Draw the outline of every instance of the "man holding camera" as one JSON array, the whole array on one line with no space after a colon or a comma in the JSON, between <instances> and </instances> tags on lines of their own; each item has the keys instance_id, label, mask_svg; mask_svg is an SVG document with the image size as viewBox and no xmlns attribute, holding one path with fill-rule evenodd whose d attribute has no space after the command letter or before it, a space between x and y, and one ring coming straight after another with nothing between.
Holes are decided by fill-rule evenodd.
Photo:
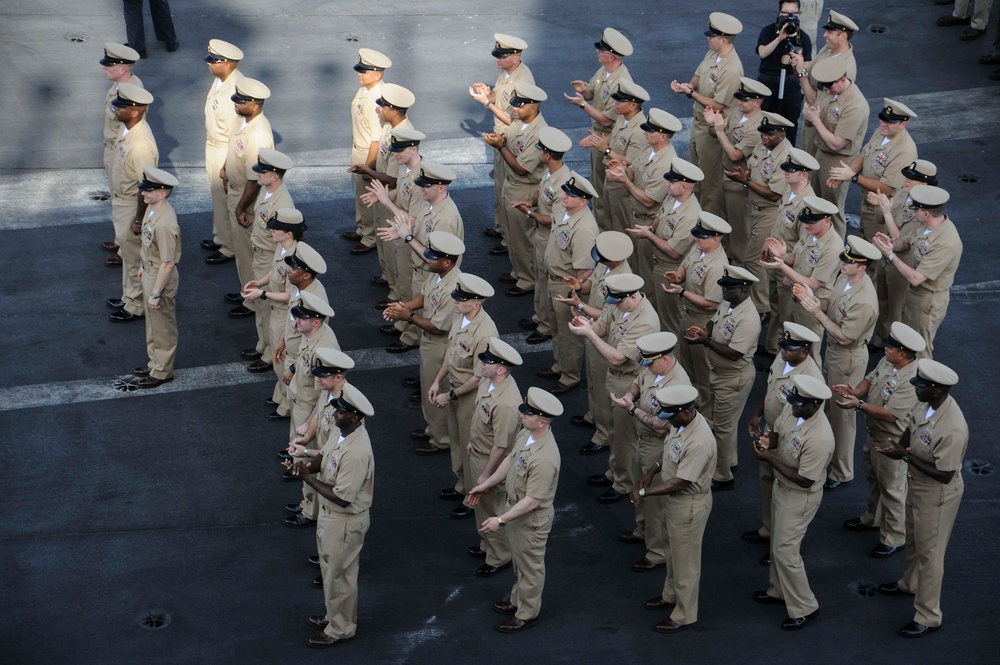
<instances>
[{"instance_id":1,"label":"man holding camera","mask_svg":"<svg viewBox=\"0 0 1000 665\"><path fill-rule=\"evenodd\" d=\"M779 0L779 11L775 23L765 26L758 37L757 52L761 59L758 80L766 85L774 94L764 99L762 110L779 114L793 122L794 126L785 133L792 146L796 144L797 123L802 107L802 90L797 81L791 58L792 53L799 54L804 62L812 61L812 43L809 36L800 29L800 0Z\"/></svg>"}]
</instances>

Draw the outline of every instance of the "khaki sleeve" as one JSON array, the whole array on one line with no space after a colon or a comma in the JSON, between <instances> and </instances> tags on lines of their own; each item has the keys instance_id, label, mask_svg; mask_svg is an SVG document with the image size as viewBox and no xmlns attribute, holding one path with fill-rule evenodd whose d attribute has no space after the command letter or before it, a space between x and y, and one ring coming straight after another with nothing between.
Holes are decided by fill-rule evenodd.
<instances>
[{"instance_id":1,"label":"khaki sleeve","mask_svg":"<svg viewBox=\"0 0 1000 665\"><path fill-rule=\"evenodd\" d=\"M159 252L159 257L162 262L174 262L177 251L179 238L177 234L173 229L159 228L154 229L154 234Z\"/></svg>"},{"instance_id":2,"label":"khaki sleeve","mask_svg":"<svg viewBox=\"0 0 1000 665\"><path fill-rule=\"evenodd\" d=\"M709 463L711 456L707 445L696 445L688 448L684 453L678 462L678 466L676 472L676 477L691 482L697 482L704 472L706 467Z\"/></svg>"},{"instance_id":3,"label":"khaki sleeve","mask_svg":"<svg viewBox=\"0 0 1000 665\"><path fill-rule=\"evenodd\" d=\"M337 497L350 503L356 499L364 483L368 469L367 463L357 455L347 450L344 455L340 458L333 492ZM324 458L324 464L329 464L328 460Z\"/></svg>"},{"instance_id":4,"label":"khaki sleeve","mask_svg":"<svg viewBox=\"0 0 1000 665\"><path fill-rule=\"evenodd\" d=\"M596 264L592 256L591 252L596 242L597 234L598 230L596 226L587 225L585 227L577 229L572 240L573 268L577 270L582 270L593 269Z\"/></svg>"},{"instance_id":5,"label":"khaki sleeve","mask_svg":"<svg viewBox=\"0 0 1000 665\"><path fill-rule=\"evenodd\" d=\"M963 460L963 452L967 442L968 434L965 430L952 427L940 432L935 429L934 436L939 438L933 450L934 463L939 471L953 471L961 473Z\"/></svg>"},{"instance_id":6,"label":"khaki sleeve","mask_svg":"<svg viewBox=\"0 0 1000 665\"><path fill-rule=\"evenodd\" d=\"M941 242L934 242L917 266L916 271L929 280L934 280L940 277L948 268L952 263L955 249L949 244ZM919 235L917 239L919 242Z\"/></svg>"},{"instance_id":7,"label":"khaki sleeve","mask_svg":"<svg viewBox=\"0 0 1000 665\"><path fill-rule=\"evenodd\" d=\"M520 427L520 418L519 413L516 407L505 403L501 403L494 406L492 414L492 423L494 435L494 447L509 449L513 444Z\"/></svg>"},{"instance_id":8,"label":"khaki sleeve","mask_svg":"<svg viewBox=\"0 0 1000 665\"><path fill-rule=\"evenodd\" d=\"M851 340L858 341L863 333L868 329L877 316L877 307L861 299L854 299L847 311L845 318L841 323L841 331L844 336Z\"/></svg>"},{"instance_id":9,"label":"khaki sleeve","mask_svg":"<svg viewBox=\"0 0 1000 665\"><path fill-rule=\"evenodd\" d=\"M813 431L807 432L798 461L798 474L811 481L816 482L826 474L826 468L831 458L831 452L830 447L826 446L823 441L818 440L814 427Z\"/></svg>"},{"instance_id":10,"label":"khaki sleeve","mask_svg":"<svg viewBox=\"0 0 1000 665\"><path fill-rule=\"evenodd\" d=\"M895 390L883 406L888 411L897 418L897 424L902 428L906 428L908 414L910 414L918 402L915 392L915 387L907 380L901 380L897 385Z\"/></svg>"},{"instance_id":11,"label":"khaki sleeve","mask_svg":"<svg viewBox=\"0 0 1000 665\"><path fill-rule=\"evenodd\" d=\"M741 68L731 67L726 67L725 70L720 72L720 78L716 85L713 99L717 102L727 107L733 104L733 93L739 89L740 85L740 79L743 74Z\"/></svg>"},{"instance_id":12,"label":"khaki sleeve","mask_svg":"<svg viewBox=\"0 0 1000 665\"><path fill-rule=\"evenodd\" d=\"M736 325L729 343L729 347L734 350L738 351L744 355L751 353L756 349L761 328L760 327L759 318L756 318L756 310L751 308L748 316L743 316L736 320Z\"/></svg>"},{"instance_id":13,"label":"khaki sleeve","mask_svg":"<svg viewBox=\"0 0 1000 665\"><path fill-rule=\"evenodd\" d=\"M527 496L543 501L554 499L557 478L557 470L552 461L544 457L536 456L529 469L525 492Z\"/></svg>"}]
</instances>

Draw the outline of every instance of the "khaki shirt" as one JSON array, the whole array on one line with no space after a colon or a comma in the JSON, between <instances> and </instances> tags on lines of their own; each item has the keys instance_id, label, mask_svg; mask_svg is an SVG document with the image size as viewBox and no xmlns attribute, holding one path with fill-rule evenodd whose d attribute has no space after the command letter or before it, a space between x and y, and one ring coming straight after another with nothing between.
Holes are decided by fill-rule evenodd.
<instances>
[{"instance_id":1,"label":"khaki shirt","mask_svg":"<svg viewBox=\"0 0 1000 665\"><path fill-rule=\"evenodd\" d=\"M920 286L910 288L918 292L947 292L952 285L962 255L963 245L955 224L947 217L942 224L925 235L927 228L920 224L913 228L908 238L910 244L909 257L914 263L913 267L927 278Z\"/></svg>"},{"instance_id":2,"label":"khaki shirt","mask_svg":"<svg viewBox=\"0 0 1000 665\"><path fill-rule=\"evenodd\" d=\"M528 172L524 175L520 175L510 168L505 169L507 181L529 185L536 185L540 182L547 167L541 161L541 151L537 147L539 131L548 125L540 112L530 123L524 123L519 120L515 120L505 128L506 146L521 167Z\"/></svg>"},{"instance_id":3,"label":"khaki shirt","mask_svg":"<svg viewBox=\"0 0 1000 665\"><path fill-rule=\"evenodd\" d=\"M328 324L324 323L310 339L302 335L297 358L295 362L295 371L289 386L289 390L300 399L311 404L315 404L319 397L320 390L316 387L315 378L311 371L316 355L316 351L321 348L331 348L337 350L341 348L335 334Z\"/></svg>"},{"instance_id":4,"label":"khaki shirt","mask_svg":"<svg viewBox=\"0 0 1000 665\"><path fill-rule=\"evenodd\" d=\"M351 103L352 139L352 150L351 161L352 165L364 164L368 156L369 150L372 143L379 141L381 134L381 124L376 111L376 100L382 96L382 82L380 81L370 89L360 86Z\"/></svg>"},{"instance_id":5,"label":"khaki shirt","mask_svg":"<svg viewBox=\"0 0 1000 665\"><path fill-rule=\"evenodd\" d=\"M777 211L775 221L770 232L770 237L784 240L787 246L794 246L799 240L802 230L802 226L798 219L798 214L804 206L804 198L815 195L813 188L808 184L798 195L787 188Z\"/></svg>"},{"instance_id":6,"label":"khaki shirt","mask_svg":"<svg viewBox=\"0 0 1000 665\"><path fill-rule=\"evenodd\" d=\"M694 419L686 426L680 429L672 429L664 443L661 477L665 482L676 477L690 482L689 486L674 494L679 495L698 495L710 492L712 478L717 462L717 449L715 437L709 424L701 413L697 413Z\"/></svg>"},{"instance_id":7,"label":"khaki shirt","mask_svg":"<svg viewBox=\"0 0 1000 665\"><path fill-rule=\"evenodd\" d=\"M421 219L430 207L420 192L420 188L414 183L419 174L419 165L412 169L402 164L396 174L397 178L395 200L395 205L417 219Z\"/></svg>"},{"instance_id":8,"label":"khaki shirt","mask_svg":"<svg viewBox=\"0 0 1000 665\"><path fill-rule=\"evenodd\" d=\"M290 299L287 306L288 312L284 335L286 349L285 356L285 365L288 369L297 359L303 336L295 327L295 318L290 314L290 310L301 302L301 291L288 281ZM325 288L317 278L305 288L305 291L314 294L325 302L329 302Z\"/></svg>"},{"instance_id":9,"label":"khaki shirt","mask_svg":"<svg viewBox=\"0 0 1000 665\"><path fill-rule=\"evenodd\" d=\"M252 167L257 163L260 148L274 148L273 135L269 121L263 113L239 127L230 139L225 168L228 184L228 191L242 193L248 180L256 180L256 173L252 171Z\"/></svg>"},{"instance_id":10,"label":"khaki shirt","mask_svg":"<svg viewBox=\"0 0 1000 665\"><path fill-rule=\"evenodd\" d=\"M122 125L122 133L118 138L113 149L109 180L112 189L111 193L114 198L123 199L138 199L138 183L142 180L144 167L156 167L158 163L158 149L150 128L146 120L142 118L130 131Z\"/></svg>"},{"instance_id":11,"label":"khaki shirt","mask_svg":"<svg viewBox=\"0 0 1000 665\"><path fill-rule=\"evenodd\" d=\"M698 85L695 91L701 95L707 97L728 108L734 105L733 94L740 89L740 79L744 74L744 68L735 47L725 56L720 56L718 52L709 50L696 70L695 75L698 79ZM693 105L693 124L707 126L704 116L705 106L696 101Z\"/></svg>"},{"instance_id":12,"label":"khaki shirt","mask_svg":"<svg viewBox=\"0 0 1000 665\"><path fill-rule=\"evenodd\" d=\"M962 466L968 444L969 430L964 415L953 397L948 396L942 406L927 418L928 404L918 402L908 417L908 426L910 430L909 446L911 455L934 464L939 471L956 471L948 486L960 486L964 484L962 477ZM934 482L913 466L908 464L908 478L924 482Z\"/></svg>"},{"instance_id":13,"label":"khaki shirt","mask_svg":"<svg viewBox=\"0 0 1000 665\"><path fill-rule=\"evenodd\" d=\"M591 287L587 297L586 305L598 309L604 310L615 307L606 303L607 288L604 282L605 278L611 275L624 274L633 274L627 260L622 262L613 269L609 269L605 264L601 263L597 264L589 279Z\"/></svg>"},{"instance_id":14,"label":"khaki shirt","mask_svg":"<svg viewBox=\"0 0 1000 665\"><path fill-rule=\"evenodd\" d=\"M918 158L917 147L906 129L883 145L885 137L876 130L860 153L864 160L861 175L878 180L894 190L902 186L905 180L901 170L908 166ZM862 214L873 214L876 225L884 225L881 208L867 202L867 196L862 196Z\"/></svg>"},{"instance_id":15,"label":"khaki shirt","mask_svg":"<svg viewBox=\"0 0 1000 665\"><path fill-rule=\"evenodd\" d=\"M879 441L897 441L908 423L908 417L918 403L914 386L909 382L917 374L917 364L914 360L899 370L883 358L874 369L864 379L871 384L864 400L871 405L883 407L897 419L890 422L866 415L866 425L870 437Z\"/></svg>"},{"instance_id":16,"label":"khaki shirt","mask_svg":"<svg viewBox=\"0 0 1000 665\"><path fill-rule=\"evenodd\" d=\"M259 191L256 200L254 211L254 221L251 238L253 248L273 252L277 244L273 239L272 232L266 225L268 220L281 208L294 208L294 203L283 181L273 193L268 193L266 189L262 187Z\"/></svg>"},{"instance_id":17,"label":"khaki shirt","mask_svg":"<svg viewBox=\"0 0 1000 665\"><path fill-rule=\"evenodd\" d=\"M563 214L562 218L553 221L544 256L546 267L551 279L556 279L560 282L566 277L576 277L578 270L594 269L595 265L592 255L592 250L595 245L597 236L600 232L596 221L589 207L585 207L574 215L567 217Z\"/></svg>"},{"instance_id":18,"label":"khaki shirt","mask_svg":"<svg viewBox=\"0 0 1000 665\"><path fill-rule=\"evenodd\" d=\"M284 260L285 256L294 254L298 241L293 240L289 249L280 244L276 245L270 278L265 290L283 292L288 294L290 298L298 293L298 289L287 279L290 269ZM287 311L289 307L289 302L280 302L269 298L268 302L272 309L272 316L275 311L280 312L281 316L287 318Z\"/></svg>"},{"instance_id":19,"label":"khaki shirt","mask_svg":"<svg viewBox=\"0 0 1000 665\"><path fill-rule=\"evenodd\" d=\"M454 268L444 275L430 274L422 286L421 292L423 296L423 307L420 315L430 320L431 324L439 330L448 332L451 328L456 314L451 294L457 286L460 273L459 268ZM435 341L439 337L421 329L421 341Z\"/></svg>"},{"instance_id":20,"label":"khaki shirt","mask_svg":"<svg viewBox=\"0 0 1000 665\"><path fill-rule=\"evenodd\" d=\"M525 446L531 433L522 429L518 434L510 451L511 465L507 475L505 487L509 503L512 505L529 496L540 501L536 510L551 509L557 489L561 460L557 444L550 429L529 446Z\"/></svg>"},{"instance_id":21,"label":"khaki shirt","mask_svg":"<svg viewBox=\"0 0 1000 665\"><path fill-rule=\"evenodd\" d=\"M509 374L505 380L490 391L492 381L487 378L481 378L476 398L476 406L470 429L470 441L474 452L487 457L494 447L507 449L514 443L515 437L520 429L520 416L518 408L523 401L514 377Z\"/></svg>"},{"instance_id":22,"label":"khaki shirt","mask_svg":"<svg viewBox=\"0 0 1000 665\"><path fill-rule=\"evenodd\" d=\"M723 302L722 289L717 282L724 276L724 269L728 262L725 252L721 245L715 250L705 255L695 244L684 259L682 266L685 270L684 288L713 302ZM707 322L711 316L711 312L696 307L684 298L680 303L684 312L690 317L698 321Z\"/></svg>"},{"instance_id":23,"label":"khaki shirt","mask_svg":"<svg viewBox=\"0 0 1000 665\"><path fill-rule=\"evenodd\" d=\"M807 356L805 361L794 367L789 367L779 354L772 364L769 370L764 401L764 421L773 427L787 403L787 397L794 387L793 376L809 376L825 382L821 370L811 355Z\"/></svg>"},{"instance_id":24,"label":"khaki shirt","mask_svg":"<svg viewBox=\"0 0 1000 665\"><path fill-rule=\"evenodd\" d=\"M414 225L413 236L426 247L430 233L434 231L443 231L448 232L464 240L464 224L460 213L454 201L450 195L433 206L426 204L422 194L416 192L411 195L411 201L419 197L425 205L421 208L424 216L418 218ZM427 265L422 257L410 250L413 265L416 270L427 270ZM456 267L462 263L460 256Z\"/></svg>"},{"instance_id":25,"label":"khaki shirt","mask_svg":"<svg viewBox=\"0 0 1000 665\"><path fill-rule=\"evenodd\" d=\"M685 201L681 202L669 195L663 200L652 228L655 235L666 241L670 248L682 256L681 262L694 246L695 238L690 234L698 220L698 216L702 209L696 196L692 194ZM675 265L679 265L680 261L662 252L654 244L653 249L654 258L659 262Z\"/></svg>"},{"instance_id":26,"label":"khaki shirt","mask_svg":"<svg viewBox=\"0 0 1000 665\"><path fill-rule=\"evenodd\" d=\"M149 209L142 224L140 256L143 271L155 279L162 263L167 262L179 263L181 255L181 245L180 232L175 211L167 200L161 209L157 212Z\"/></svg>"},{"instance_id":27,"label":"khaki shirt","mask_svg":"<svg viewBox=\"0 0 1000 665\"><path fill-rule=\"evenodd\" d=\"M635 383L639 389L639 394L634 403L640 410L655 418L659 410L654 396L657 391L670 386L691 386L689 375L675 358L674 366L664 375L655 374L646 367L641 368ZM661 436L643 422L638 420L636 424L639 435L651 438ZM670 428L668 421L659 421L665 427Z\"/></svg>"},{"instance_id":28,"label":"khaki shirt","mask_svg":"<svg viewBox=\"0 0 1000 665\"><path fill-rule=\"evenodd\" d=\"M348 506L341 507L318 494L322 507L332 512L347 514L358 514L366 512L372 506L375 464L370 438L363 421L355 431L341 439L339 429L322 449L322 467L318 480L331 486L333 494L345 501L350 502Z\"/></svg>"},{"instance_id":29,"label":"khaki shirt","mask_svg":"<svg viewBox=\"0 0 1000 665\"><path fill-rule=\"evenodd\" d=\"M623 116L618 116L612 128L609 141L609 148L614 152L625 155L626 160L630 165L635 163L641 150L648 145L640 125L647 121L645 114L640 110L631 119L627 119ZM621 184L608 180L607 185L624 188ZM611 159L607 155L603 160L606 165Z\"/></svg>"},{"instance_id":30,"label":"khaki shirt","mask_svg":"<svg viewBox=\"0 0 1000 665\"><path fill-rule=\"evenodd\" d=\"M779 166L785 161L791 144L785 139L772 150L769 150L761 143L756 146L747 161L747 165L750 170L750 177L752 181L766 187L776 194L783 194L788 187L784 180L784 173ZM779 201L770 201L748 188L748 198L751 205L751 210L775 209L779 206Z\"/></svg>"},{"instance_id":31,"label":"khaki shirt","mask_svg":"<svg viewBox=\"0 0 1000 665\"><path fill-rule=\"evenodd\" d=\"M649 209L632 196L631 200L632 217L640 223L649 224L654 219L661 203L665 200L668 195L669 182L662 176L669 172L672 161L677 155L672 143L654 154L652 147L647 144L640 152L636 161L630 164L634 174L632 183L657 204Z\"/></svg>"},{"instance_id":32,"label":"khaki shirt","mask_svg":"<svg viewBox=\"0 0 1000 665\"><path fill-rule=\"evenodd\" d=\"M818 91L817 104L823 125L834 135L847 141L841 149L832 151L817 133L815 144L806 149L816 154L820 152L835 155L840 155L850 158L859 153L862 147L870 113L870 106L860 90L853 84L842 93L834 95L827 91Z\"/></svg>"},{"instance_id":33,"label":"khaki shirt","mask_svg":"<svg viewBox=\"0 0 1000 665\"><path fill-rule=\"evenodd\" d=\"M449 343L446 358L448 365L448 379L453 387L457 387L474 376L481 377L481 365L477 356L487 349L489 338L499 335L495 323L486 311L481 309L478 315L462 328L464 316L456 313L448 335Z\"/></svg>"},{"instance_id":34,"label":"khaki shirt","mask_svg":"<svg viewBox=\"0 0 1000 665\"><path fill-rule=\"evenodd\" d=\"M816 297L822 299L829 299L830 289L840 270L840 255L844 249L844 243L832 225L821 237L806 232L803 226L798 242L792 248L794 270L804 277L815 279L820 282L820 286L814 290ZM799 314L805 314L805 309L799 309ZM795 308L802 308L796 301Z\"/></svg>"},{"instance_id":35,"label":"khaki shirt","mask_svg":"<svg viewBox=\"0 0 1000 665\"><path fill-rule=\"evenodd\" d=\"M609 366L609 372L616 375L637 374L639 370L638 360L640 356L637 346L638 339L646 335L660 331L660 324L658 315L650 301L643 295L638 307L633 312L624 312L616 306L606 307L596 324L604 328L606 342L627 358L620 366Z\"/></svg>"},{"instance_id":36,"label":"khaki shirt","mask_svg":"<svg viewBox=\"0 0 1000 665\"><path fill-rule=\"evenodd\" d=\"M712 318L713 326L711 339L743 354L739 360L730 360L709 349L709 361L713 370L739 370L751 363L762 328L759 315L751 299L747 299L732 309L728 301L721 302Z\"/></svg>"},{"instance_id":37,"label":"khaki shirt","mask_svg":"<svg viewBox=\"0 0 1000 665\"><path fill-rule=\"evenodd\" d=\"M866 274L859 283L847 290L847 278L840 274L833 284L826 313L830 319L841 327L842 334L855 342L844 347L832 341L832 348L854 349L866 345L871 338L877 321L879 308L876 290L870 278Z\"/></svg>"},{"instance_id":38,"label":"khaki shirt","mask_svg":"<svg viewBox=\"0 0 1000 665\"><path fill-rule=\"evenodd\" d=\"M206 142L211 145L222 146L228 145L230 139L236 132L244 120L236 113L235 106L231 99L236 89L236 83L243 75L235 69L225 81L215 78L208 92L204 111L206 131Z\"/></svg>"},{"instance_id":39,"label":"khaki shirt","mask_svg":"<svg viewBox=\"0 0 1000 665\"><path fill-rule=\"evenodd\" d=\"M572 170L564 164L554 172L546 169L540 182L537 201L537 214L552 216L554 224L556 218L561 218L565 211L562 200L562 185L566 183L572 175ZM548 232L551 228L540 224L536 224L537 230Z\"/></svg>"},{"instance_id":40,"label":"khaki shirt","mask_svg":"<svg viewBox=\"0 0 1000 665\"><path fill-rule=\"evenodd\" d=\"M727 120L725 129L726 135L734 147L742 153L742 157L739 162L731 160L727 152L723 151L722 156L724 170L736 170L746 168L747 160L760 143L760 133L758 129L762 116L759 111L749 116L744 115L738 107L734 105L726 113ZM727 189L742 189L742 184L724 178L723 183Z\"/></svg>"},{"instance_id":41,"label":"khaki shirt","mask_svg":"<svg viewBox=\"0 0 1000 665\"><path fill-rule=\"evenodd\" d=\"M500 71L493 88L493 92L495 97L494 104L510 117L510 100L514 95L514 85L518 82L533 84L535 83L533 76L527 65L522 63L508 74L504 69ZM494 133L503 133L508 126L494 115Z\"/></svg>"},{"instance_id":42,"label":"khaki shirt","mask_svg":"<svg viewBox=\"0 0 1000 665\"><path fill-rule=\"evenodd\" d=\"M788 490L795 492L812 493L821 492L826 478L826 470L833 458L835 443L833 432L823 408L819 409L812 417L799 423L790 406L786 406L774 425L774 432L778 439L777 447L771 452L777 459L793 468L803 477L814 482L809 488L803 488L794 483L778 472L774 472L775 482Z\"/></svg>"},{"instance_id":43,"label":"khaki shirt","mask_svg":"<svg viewBox=\"0 0 1000 665\"><path fill-rule=\"evenodd\" d=\"M328 390L320 390L317 404L322 405L318 410L317 414L316 433L314 439L306 446L308 448L322 451L330 441L340 436L340 432L335 423L335 415L336 411L335 404L336 399L342 394L342 390L336 393ZM350 382L345 381L345 385Z\"/></svg>"},{"instance_id":44,"label":"khaki shirt","mask_svg":"<svg viewBox=\"0 0 1000 665\"><path fill-rule=\"evenodd\" d=\"M627 80L631 81L631 77L626 66L623 62L614 72L610 74L602 65L588 82L588 88L592 95L591 104L607 118L613 121L617 119L618 115L615 110L615 104L611 96L617 89L622 80ZM602 125L596 121L592 121L592 128L595 133L604 135L609 133L609 128Z\"/></svg>"},{"instance_id":45,"label":"khaki shirt","mask_svg":"<svg viewBox=\"0 0 1000 665\"><path fill-rule=\"evenodd\" d=\"M847 72L846 77L855 83L857 80L857 65L853 50L853 45L848 44L848 50L840 54L836 54L832 53L829 47L825 45L817 51L811 63L809 77L809 82L814 90L818 90L816 79L811 75L812 68L825 59L836 58L841 58L845 60Z\"/></svg>"},{"instance_id":46,"label":"khaki shirt","mask_svg":"<svg viewBox=\"0 0 1000 665\"><path fill-rule=\"evenodd\" d=\"M111 85L106 97L105 104L104 133L104 145L106 150L112 150L117 140L122 128L123 124L117 119L112 102L117 96L117 90L120 83L116 82ZM130 78L125 82L139 87L143 87L142 81L133 73Z\"/></svg>"}]
</instances>

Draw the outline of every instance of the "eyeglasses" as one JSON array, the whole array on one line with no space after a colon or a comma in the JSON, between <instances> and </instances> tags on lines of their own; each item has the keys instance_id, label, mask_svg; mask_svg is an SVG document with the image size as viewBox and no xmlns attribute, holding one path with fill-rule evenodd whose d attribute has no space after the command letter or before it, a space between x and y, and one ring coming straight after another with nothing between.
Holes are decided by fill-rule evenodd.
<instances>
[{"instance_id":1,"label":"eyeglasses","mask_svg":"<svg viewBox=\"0 0 1000 665\"><path fill-rule=\"evenodd\" d=\"M801 12L797 11L793 11L789 12L779 12L779 16L784 17L792 17L799 16Z\"/></svg>"}]
</instances>

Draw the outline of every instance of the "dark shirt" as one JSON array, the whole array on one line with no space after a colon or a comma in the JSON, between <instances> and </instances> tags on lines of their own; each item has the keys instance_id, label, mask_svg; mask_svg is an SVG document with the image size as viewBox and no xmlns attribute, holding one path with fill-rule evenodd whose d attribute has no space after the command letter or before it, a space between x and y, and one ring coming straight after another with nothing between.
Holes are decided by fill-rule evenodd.
<instances>
[{"instance_id":1,"label":"dark shirt","mask_svg":"<svg viewBox=\"0 0 1000 665\"><path fill-rule=\"evenodd\" d=\"M781 57L787 53L790 40L787 39L777 45L770 55L760 60L760 75L778 76L782 68L791 71L791 65L781 65ZM776 23L770 23L762 29L757 41L757 47L768 44L777 36ZM798 40L801 47L804 61L809 62L812 58L812 44L810 38L804 31L800 30Z\"/></svg>"}]
</instances>

